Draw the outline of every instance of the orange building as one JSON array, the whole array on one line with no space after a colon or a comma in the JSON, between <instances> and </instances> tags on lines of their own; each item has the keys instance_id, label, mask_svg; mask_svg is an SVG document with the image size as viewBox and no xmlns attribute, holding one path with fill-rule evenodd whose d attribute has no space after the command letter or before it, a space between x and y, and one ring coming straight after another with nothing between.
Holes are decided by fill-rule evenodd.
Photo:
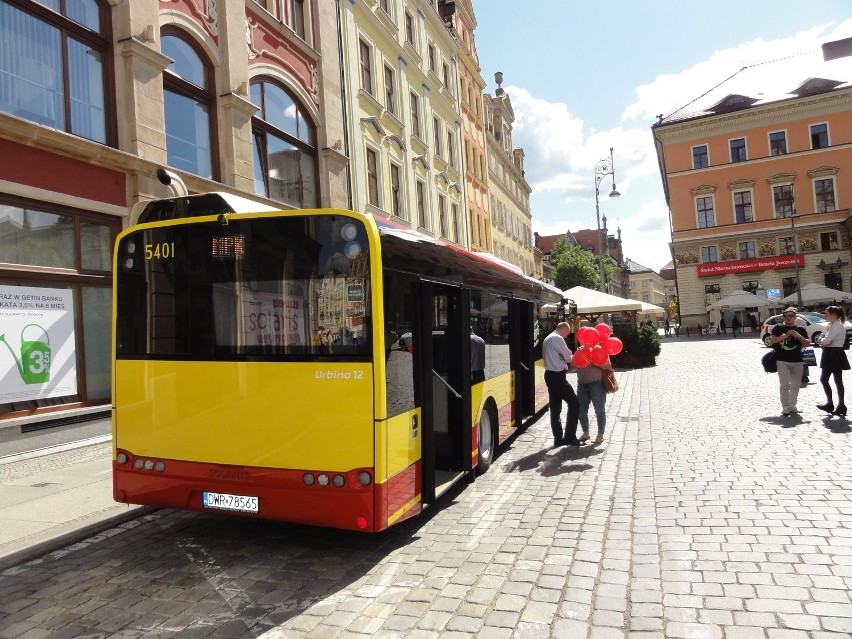
<instances>
[{"instance_id":1,"label":"orange building","mask_svg":"<svg viewBox=\"0 0 852 639\"><path fill-rule=\"evenodd\" d=\"M731 326L733 311L707 313L706 306L720 298L745 290L768 296L773 307L785 306L781 298L812 282L850 291L852 271L850 208L852 204L852 61L852 40L826 44L820 52L746 67L681 110L659 120L652 128L671 221L671 248L677 275L678 299L682 325L695 327L724 319ZM743 310L762 319L770 312L756 308Z\"/></svg>"}]
</instances>

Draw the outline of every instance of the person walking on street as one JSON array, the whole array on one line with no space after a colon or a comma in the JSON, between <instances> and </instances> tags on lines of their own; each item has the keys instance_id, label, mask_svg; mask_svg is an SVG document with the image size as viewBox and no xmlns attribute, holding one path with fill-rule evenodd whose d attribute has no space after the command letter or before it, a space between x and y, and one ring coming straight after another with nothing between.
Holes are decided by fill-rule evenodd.
<instances>
[{"instance_id":1,"label":"person walking on street","mask_svg":"<svg viewBox=\"0 0 852 639\"><path fill-rule=\"evenodd\" d=\"M820 362L821 374L820 381L826 396L826 402L816 407L834 415L845 417L847 413L847 409L844 403L844 387L842 377L842 372L851 368L844 350L845 334L845 314L842 308L838 306L828 306L824 312L824 316L830 327L823 333L821 344L822 354ZM832 391L828 380L833 377L837 392L838 404L834 405Z\"/></svg>"},{"instance_id":2,"label":"person walking on street","mask_svg":"<svg viewBox=\"0 0 852 639\"><path fill-rule=\"evenodd\" d=\"M472 325L470 328L470 352L471 370L470 372L472 384L481 382L485 380L485 376L484 372L486 345L484 339L475 333Z\"/></svg>"},{"instance_id":3,"label":"person walking on street","mask_svg":"<svg viewBox=\"0 0 852 639\"><path fill-rule=\"evenodd\" d=\"M583 433L578 439L582 442L588 441L590 437L589 413L589 403L593 405L597 423L597 432L594 443L599 444L603 442L606 422L606 393L602 381L603 371L613 368L608 357L606 363L602 366L591 365L577 369L577 396L579 404L579 422Z\"/></svg>"},{"instance_id":4,"label":"person walking on street","mask_svg":"<svg viewBox=\"0 0 852 639\"><path fill-rule=\"evenodd\" d=\"M802 348L811 344L804 329L796 324L797 310L791 306L783 311L783 323L773 327L770 338L770 342L776 353L778 375L780 386L780 397L783 416L801 412L796 405L799 391L803 367Z\"/></svg>"},{"instance_id":5,"label":"person walking on street","mask_svg":"<svg viewBox=\"0 0 852 639\"><path fill-rule=\"evenodd\" d=\"M565 341L571 330L570 325L566 322L562 322L543 340L542 353L545 369L545 381L548 391L551 426L554 439L554 447L566 444L579 447L581 443L577 438L576 434L579 416L579 403L574 390L567 380L567 372L573 357L572 353ZM561 413L563 400L568 404L567 423L564 435L561 424Z\"/></svg>"}]
</instances>

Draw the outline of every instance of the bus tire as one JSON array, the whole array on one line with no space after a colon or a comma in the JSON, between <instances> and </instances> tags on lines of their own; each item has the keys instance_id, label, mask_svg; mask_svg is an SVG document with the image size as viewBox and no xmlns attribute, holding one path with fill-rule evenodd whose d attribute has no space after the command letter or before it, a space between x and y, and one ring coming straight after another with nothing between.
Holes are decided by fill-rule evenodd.
<instances>
[{"instance_id":1,"label":"bus tire","mask_svg":"<svg viewBox=\"0 0 852 639\"><path fill-rule=\"evenodd\" d=\"M479 433L478 455L476 472L480 475L485 473L490 467L493 461L496 451L497 440L496 437L496 421L486 405L482 410L480 417L478 429Z\"/></svg>"}]
</instances>

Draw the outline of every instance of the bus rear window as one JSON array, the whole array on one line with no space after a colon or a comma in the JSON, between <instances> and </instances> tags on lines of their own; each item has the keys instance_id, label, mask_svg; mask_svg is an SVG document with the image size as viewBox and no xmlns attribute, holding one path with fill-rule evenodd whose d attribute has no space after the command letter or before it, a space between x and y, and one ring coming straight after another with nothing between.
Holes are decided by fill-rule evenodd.
<instances>
[{"instance_id":1,"label":"bus rear window","mask_svg":"<svg viewBox=\"0 0 852 639\"><path fill-rule=\"evenodd\" d=\"M118 358L229 359L311 357L315 356L366 357L371 353L368 311L370 307L369 255L366 232L361 221L338 215L284 217L232 218L227 226L216 222L195 222L141 230L123 237L118 246L116 347Z\"/></svg>"}]
</instances>

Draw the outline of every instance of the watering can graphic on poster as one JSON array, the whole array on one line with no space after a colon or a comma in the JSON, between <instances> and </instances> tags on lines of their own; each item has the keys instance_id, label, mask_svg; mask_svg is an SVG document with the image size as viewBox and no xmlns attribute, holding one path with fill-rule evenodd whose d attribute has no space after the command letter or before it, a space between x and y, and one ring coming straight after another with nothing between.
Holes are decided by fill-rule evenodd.
<instances>
[{"instance_id":1,"label":"watering can graphic on poster","mask_svg":"<svg viewBox=\"0 0 852 639\"><path fill-rule=\"evenodd\" d=\"M0 340L4 343L14 359L21 377L25 384L37 384L49 382L50 376L51 350L48 332L42 327L36 324L28 324L22 329L21 334L20 359L6 340L5 335L0 334ZM32 327L42 333L34 335L40 339L25 339L25 332ZM32 329L29 333L31 338L36 331Z\"/></svg>"}]
</instances>

